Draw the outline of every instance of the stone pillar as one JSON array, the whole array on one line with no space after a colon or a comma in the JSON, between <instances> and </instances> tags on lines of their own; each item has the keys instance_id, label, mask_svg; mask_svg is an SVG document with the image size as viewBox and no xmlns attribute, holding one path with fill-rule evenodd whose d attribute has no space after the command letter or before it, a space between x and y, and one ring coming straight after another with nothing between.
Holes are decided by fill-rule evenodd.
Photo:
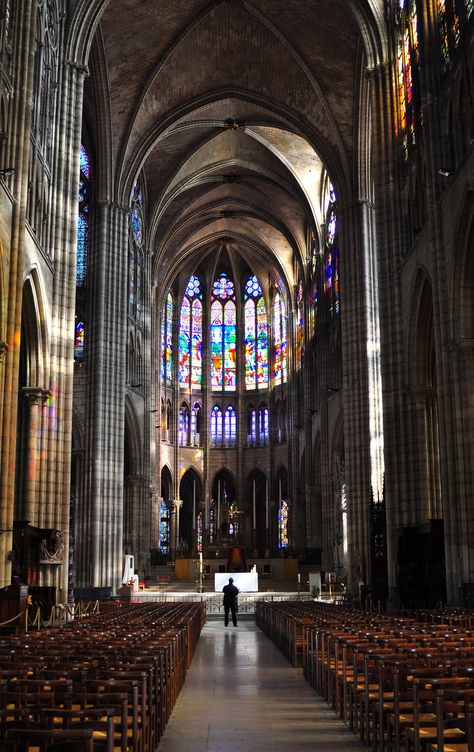
<instances>
[{"instance_id":1,"label":"stone pillar","mask_svg":"<svg viewBox=\"0 0 474 752\"><path fill-rule=\"evenodd\" d=\"M45 427L48 436L47 455L47 469L41 503L42 523L44 527L61 529L65 546L65 563L69 560L70 479L71 475L73 380L74 372L74 326L76 287L77 227L77 195L79 176L79 158L82 128L83 86L87 68L78 62L63 59L60 69L55 136L55 179L51 202L50 251L54 264L51 316L50 386L51 393ZM66 564L47 573L44 584L56 586L59 601L67 600L69 585L68 568Z\"/></svg>"},{"instance_id":2,"label":"stone pillar","mask_svg":"<svg viewBox=\"0 0 474 752\"><path fill-rule=\"evenodd\" d=\"M20 351L22 299L24 279L25 224L28 189L28 168L33 87L36 19L36 1L25 0L17 4L16 22L14 30L12 76L15 83L9 116L10 130L4 149L5 163L14 168L15 172L8 180L10 190L14 198L10 248L5 248L7 276L5 282L6 327L2 333L9 348L9 356L1 373L0 393L3 405L0 430L0 531L0 588L11 583L11 564L8 555L12 547L12 537L15 483L15 464L18 402L17 395Z\"/></svg>"},{"instance_id":3,"label":"stone pillar","mask_svg":"<svg viewBox=\"0 0 474 752\"><path fill-rule=\"evenodd\" d=\"M86 425L86 462L87 484L84 502L86 506L81 515L83 522L78 533L77 550L80 557L81 584L95 586L112 586L113 593L120 584L123 528L123 506L126 336L127 314L126 297L127 287L128 233L129 226L128 209L109 202L102 202L94 208L88 267L88 293L90 297L90 308L88 337L90 342L88 368L90 376L88 385Z\"/></svg>"},{"instance_id":4,"label":"stone pillar","mask_svg":"<svg viewBox=\"0 0 474 752\"><path fill-rule=\"evenodd\" d=\"M50 391L37 387L24 387L23 394L29 404L28 447L28 471L27 488L26 511L26 519L30 525L41 527L39 518L40 514L39 471L39 461L43 441L42 430L42 408L50 395Z\"/></svg>"}]
</instances>

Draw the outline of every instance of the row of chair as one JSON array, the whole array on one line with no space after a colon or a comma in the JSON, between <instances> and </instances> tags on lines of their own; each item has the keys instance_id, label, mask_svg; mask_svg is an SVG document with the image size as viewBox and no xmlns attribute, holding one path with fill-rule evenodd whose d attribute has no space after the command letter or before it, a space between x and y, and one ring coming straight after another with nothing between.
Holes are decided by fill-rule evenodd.
<instances>
[{"instance_id":1,"label":"row of chair","mask_svg":"<svg viewBox=\"0 0 474 752\"><path fill-rule=\"evenodd\" d=\"M305 677L367 746L378 752L466 752L474 749L474 632L459 619L455 627L440 618L417 620L416 615L397 617L363 613L330 604L299 602L262 602L257 605L257 623L280 648L294 665L302 665Z\"/></svg>"},{"instance_id":2,"label":"row of chair","mask_svg":"<svg viewBox=\"0 0 474 752\"><path fill-rule=\"evenodd\" d=\"M25 634L8 635L0 638L0 751L17 752L31 749L55 752L82 750L100 750L104 752L152 752L156 747L183 683L205 620L204 605L191 603L151 603L119 608L56 628Z\"/></svg>"}]
</instances>

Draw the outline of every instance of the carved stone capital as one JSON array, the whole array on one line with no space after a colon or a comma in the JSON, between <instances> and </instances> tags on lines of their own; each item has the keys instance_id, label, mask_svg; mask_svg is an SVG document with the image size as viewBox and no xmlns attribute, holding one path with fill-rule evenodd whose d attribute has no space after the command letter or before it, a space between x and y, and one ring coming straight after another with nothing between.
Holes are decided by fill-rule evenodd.
<instances>
[{"instance_id":1,"label":"carved stone capital","mask_svg":"<svg viewBox=\"0 0 474 752\"><path fill-rule=\"evenodd\" d=\"M51 395L52 394L49 389L45 389L38 387L24 387L22 390L23 394L28 401L32 405L36 405L43 406Z\"/></svg>"}]
</instances>

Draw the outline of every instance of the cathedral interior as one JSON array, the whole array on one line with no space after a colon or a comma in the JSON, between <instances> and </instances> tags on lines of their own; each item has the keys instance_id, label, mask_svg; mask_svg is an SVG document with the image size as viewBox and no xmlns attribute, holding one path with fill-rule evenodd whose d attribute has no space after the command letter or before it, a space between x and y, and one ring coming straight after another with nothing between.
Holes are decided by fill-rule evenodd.
<instances>
[{"instance_id":1,"label":"cathedral interior","mask_svg":"<svg viewBox=\"0 0 474 752\"><path fill-rule=\"evenodd\" d=\"M120 589L123 554L133 555L138 579L147 583L160 567L194 561L225 562L233 549L261 572L315 570L328 575L356 597L363 586L388 609L439 603L474 607L474 0L1 0L0 21L0 589L15 582L54 590L54 600L67 603L82 589Z\"/></svg>"}]
</instances>

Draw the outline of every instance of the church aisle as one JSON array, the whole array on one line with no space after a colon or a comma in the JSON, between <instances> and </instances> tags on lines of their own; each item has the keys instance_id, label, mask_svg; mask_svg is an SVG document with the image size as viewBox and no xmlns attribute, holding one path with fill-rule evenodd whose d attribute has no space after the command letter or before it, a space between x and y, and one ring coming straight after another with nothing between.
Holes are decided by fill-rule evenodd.
<instances>
[{"instance_id":1,"label":"church aisle","mask_svg":"<svg viewBox=\"0 0 474 752\"><path fill-rule=\"evenodd\" d=\"M158 752L276 752L302 750L328 752L349 752L363 749L361 744L311 688L301 675L301 669L295 670L253 621L242 620L237 628L231 626L224 628L223 619L208 622L204 628L183 689L158 747Z\"/></svg>"}]
</instances>

